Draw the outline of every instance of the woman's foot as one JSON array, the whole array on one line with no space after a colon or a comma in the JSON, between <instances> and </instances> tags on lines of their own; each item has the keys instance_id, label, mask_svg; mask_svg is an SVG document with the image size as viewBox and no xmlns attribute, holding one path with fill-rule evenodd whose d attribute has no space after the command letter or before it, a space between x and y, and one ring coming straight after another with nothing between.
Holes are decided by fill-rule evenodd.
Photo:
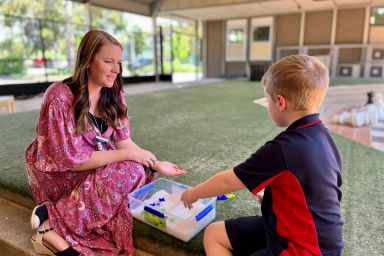
<instances>
[{"instance_id":1,"label":"woman's foot","mask_svg":"<svg viewBox=\"0 0 384 256\"><path fill-rule=\"evenodd\" d=\"M31 240L34 247L36 253L46 255L72 256L79 256L79 253L69 246L66 240L57 234L51 226L49 220L46 220L42 225L42 227L37 230L37 234L33 236Z\"/></svg>"},{"instance_id":2,"label":"woman's foot","mask_svg":"<svg viewBox=\"0 0 384 256\"><path fill-rule=\"evenodd\" d=\"M48 212L47 208L45 204L41 204L41 205L36 206L33 210L30 221L31 225L31 228L34 229L38 228L44 221L48 219Z\"/></svg>"},{"instance_id":3,"label":"woman's foot","mask_svg":"<svg viewBox=\"0 0 384 256\"><path fill-rule=\"evenodd\" d=\"M58 252L62 251L68 248L69 246L69 245L66 240L59 235L53 230L52 231L44 233L43 236L43 240L45 241L54 247L57 251ZM51 227L49 220L45 220L42 226L43 228L44 226L44 230L48 230L52 228Z\"/></svg>"}]
</instances>

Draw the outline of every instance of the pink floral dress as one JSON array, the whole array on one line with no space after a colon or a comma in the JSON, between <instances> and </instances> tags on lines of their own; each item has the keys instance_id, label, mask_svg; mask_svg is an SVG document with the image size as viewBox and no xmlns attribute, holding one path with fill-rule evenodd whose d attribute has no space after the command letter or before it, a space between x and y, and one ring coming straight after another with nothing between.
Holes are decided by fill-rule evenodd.
<instances>
[{"instance_id":1,"label":"pink floral dress","mask_svg":"<svg viewBox=\"0 0 384 256\"><path fill-rule=\"evenodd\" d=\"M47 205L50 223L57 233L63 237L72 247L83 255L134 255L134 250L132 236L132 216L129 209L129 203L127 195L141 186L156 178L154 175L145 172L141 164L131 161L116 162L94 170L84 171L71 171L76 167L90 159L92 153L97 147L95 138L97 135L109 139L105 149L115 149L114 142L130 139L130 131L128 118L120 121L120 126L116 128L110 126L102 135L96 130L88 131L81 135L75 135L76 126L75 118L71 110L73 94L67 85L60 83L54 83L48 89L45 94L37 126L37 136L28 147L25 154L26 168L30 189L33 196L38 204L43 203Z\"/></svg>"}]
</instances>

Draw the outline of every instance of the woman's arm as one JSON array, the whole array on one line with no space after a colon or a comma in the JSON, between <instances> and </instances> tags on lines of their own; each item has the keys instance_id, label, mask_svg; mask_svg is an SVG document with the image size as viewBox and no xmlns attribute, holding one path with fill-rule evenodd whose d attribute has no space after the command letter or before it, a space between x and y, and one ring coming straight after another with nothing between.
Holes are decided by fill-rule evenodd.
<instances>
[{"instance_id":1,"label":"woman's arm","mask_svg":"<svg viewBox=\"0 0 384 256\"><path fill-rule=\"evenodd\" d=\"M140 147L129 138L129 139L124 140L116 142L115 143L116 148L119 149L141 149Z\"/></svg>"},{"instance_id":2,"label":"woman's arm","mask_svg":"<svg viewBox=\"0 0 384 256\"><path fill-rule=\"evenodd\" d=\"M116 149L118 150L98 151L94 151L92 154L90 159L84 163L73 169L76 171L84 171L98 168L114 162L117 162L127 160L128 152L128 150L124 149Z\"/></svg>"},{"instance_id":3,"label":"woman's arm","mask_svg":"<svg viewBox=\"0 0 384 256\"><path fill-rule=\"evenodd\" d=\"M176 165L170 162L166 161L158 161L155 155L149 151L145 150L141 148L130 139L120 141L116 143L116 148L121 149L126 149L135 151L142 152L143 156L143 159L144 163L147 163L146 167L151 167L152 169L153 170L165 175L170 176L177 176L187 174L187 171L183 170L182 170Z\"/></svg>"},{"instance_id":4,"label":"woman's arm","mask_svg":"<svg viewBox=\"0 0 384 256\"><path fill-rule=\"evenodd\" d=\"M131 158L126 160L132 160L140 163L147 167L149 167L153 168L154 165L157 160L156 156L151 152L140 147L134 142L133 142L130 138L125 140L116 142L115 145L117 149L124 149L129 150L129 151L132 156Z\"/></svg>"},{"instance_id":5,"label":"woman's arm","mask_svg":"<svg viewBox=\"0 0 384 256\"><path fill-rule=\"evenodd\" d=\"M83 171L98 168L106 165L112 163L121 161L128 160L134 161L144 165L145 167L149 167L155 164L156 158L151 152L142 149L133 142L133 141L129 139L115 143L117 150L97 151L93 152L90 159L86 162L80 165L73 170L78 171Z\"/></svg>"}]
</instances>

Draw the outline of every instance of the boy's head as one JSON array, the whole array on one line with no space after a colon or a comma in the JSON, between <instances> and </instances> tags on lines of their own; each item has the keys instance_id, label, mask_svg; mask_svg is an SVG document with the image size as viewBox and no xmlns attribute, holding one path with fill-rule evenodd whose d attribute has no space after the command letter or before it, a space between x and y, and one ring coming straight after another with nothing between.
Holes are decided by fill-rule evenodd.
<instances>
[{"instance_id":1,"label":"boy's head","mask_svg":"<svg viewBox=\"0 0 384 256\"><path fill-rule=\"evenodd\" d=\"M264 75L261 82L265 89L265 91L273 101L277 100L278 95L283 96L290 104L292 111L317 112L323 100L327 90L329 82L329 72L326 66L323 64L315 57L304 55L292 55L281 59L272 65Z\"/></svg>"}]
</instances>

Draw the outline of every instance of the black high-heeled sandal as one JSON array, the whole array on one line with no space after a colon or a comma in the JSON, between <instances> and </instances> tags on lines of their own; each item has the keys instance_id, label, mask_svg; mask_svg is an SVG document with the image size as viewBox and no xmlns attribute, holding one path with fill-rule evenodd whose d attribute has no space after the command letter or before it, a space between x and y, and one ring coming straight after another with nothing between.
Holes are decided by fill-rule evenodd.
<instances>
[{"instance_id":1,"label":"black high-heeled sandal","mask_svg":"<svg viewBox=\"0 0 384 256\"><path fill-rule=\"evenodd\" d=\"M38 205L33 209L30 220L31 228L34 229L38 228L44 221L48 219L48 212L47 208L45 204L40 204L42 205Z\"/></svg>"},{"instance_id":2,"label":"black high-heeled sandal","mask_svg":"<svg viewBox=\"0 0 384 256\"><path fill-rule=\"evenodd\" d=\"M55 229L51 228L53 227L50 228L41 230L37 230L36 234L32 236L31 241L35 251L37 254L53 256L57 255L58 256L79 256L80 254L75 250L71 247L69 247L66 249L62 251L57 251L57 249L52 245L43 239L43 235Z\"/></svg>"}]
</instances>

